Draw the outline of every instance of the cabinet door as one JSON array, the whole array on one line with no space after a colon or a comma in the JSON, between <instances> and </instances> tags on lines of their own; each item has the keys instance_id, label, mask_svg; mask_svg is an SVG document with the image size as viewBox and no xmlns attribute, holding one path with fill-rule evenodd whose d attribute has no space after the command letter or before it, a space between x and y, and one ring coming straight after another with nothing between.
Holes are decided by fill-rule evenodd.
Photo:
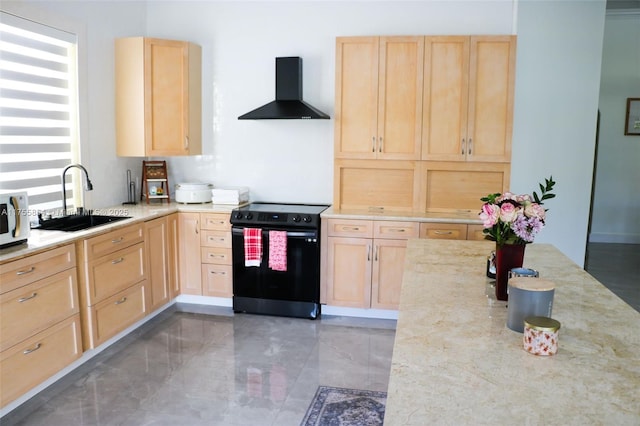
<instances>
[{"instance_id":1,"label":"cabinet door","mask_svg":"<svg viewBox=\"0 0 640 426\"><path fill-rule=\"evenodd\" d=\"M201 47L189 42L138 37L118 38L115 44L116 114L116 132L117 152L118 156L153 156L196 155L201 153Z\"/></svg>"},{"instance_id":2,"label":"cabinet door","mask_svg":"<svg viewBox=\"0 0 640 426\"><path fill-rule=\"evenodd\" d=\"M375 239L374 244L371 301L371 308L386 309L398 309L399 307L401 289L407 240L397 240Z\"/></svg>"},{"instance_id":3,"label":"cabinet door","mask_svg":"<svg viewBox=\"0 0 640 426\"><path fill-rule=\"evenodd\" d=\"M174 298L180 294L180 278L179 274L180 270L179 265L179 243L180 239L179 232L179 214L175 213L168 216L168 230L169 238L168 236L169 272L169 283L170 298Z\"/></svg>"},{"instance_id":4,"label":"cabinet door","mask_svg":"<svg viewBox=\"0 0 640 426\"><path fill-rule=\"evenodd\" d=\"M371 159L376 158L377 127L378 85L378 62L379 48L378 37L346 37L336 39L336 68L335 141L335 154L336 158Z\"/></svg>"},{"instance_id":5,"label":"cabinet door","mask_svg":"<svg viewBox=\"0 0 640 426\"><path fill-rule=\"evenodd\" d=\"M376 151L378 159L407 160L415 160L420 158L422 117L423 67L424 37L380 37L379 68L379 84Z\"/></svg>"},{"instance_id":6,"label":"cabinet door","mask_svg":"<svg viewBox=\"0 0 640 426\"><path fill-rule=\"evenodd\" d=\"M473 36L471 40L470 50L469 111L467 137L467 156L469 160L488 162L511 162L511 149L513 110L513 101L515 77L515 52L516 42L514 36Z\"/></svg>"},{"instance_id":7,"label":"cabinet door","mask_svg":"<svg viewBox=\"0 0 640 426\"><path fill-rule=\"evenodd\" d=\"M468 103L469 65L469 36L427 36L425 40L424 69L423 125L422 134L422 160L451 161L464 161L466 157L466 142Z\"/></svg>"},{"instance_id":8,"label":"cabinet door","mask_svg":"<svg viewBox=\"0 0 640 426\"><path fill-rule=\"evenodd\" d=\"M186 42L146 38L144 51L145 75L145 121L147 129L145 145L147 154L151 156L185 155L188 151L188 46Z\"/></svg>"},{"instance_id":9,"label":"cabinet door","mask_svg":"<svg viewBox=\"0 0 640 426\"><path fill-rule=\"evenodd\" d=\"M359 308L369 308L371 297L371 279L372 239L333 237L328 237L327 266L327 304L332 305Z\"/></svg>"},{"instance_id":10,"label":"cabinet door","mask_svg":"<svg viewBox=\"0 0 640 426\"><path fill-rule=\"evenodd\" d=\"M180 243L179 247L180 281L181 293L185 294L202 295L201 272L200 239L200 213L179 213L179 221Z\"/></svg>"},{"instance_id":11,"label":"cabinet door","mask_svg":"<svg viewBox=\"0 0 640 426\"><path fill-rule=\"evenodd\" d=\"M467 225L467 235L466 239L469 240L486 240L484 232L484 226L482 225Z\"/></svg>"},{"instance_id":12,"label":"cabinet door","mask_svg":"<svg viewBox=\"0 0 640 426\"><path fill-rule=\"evenodd\" d=\"M202 272L203 294L205 296L223 297L228 298L233 296L232 277L232 265L208 264L202 264Z\"/></svg>"},{"instance_id":13,"label":"cabinet door","mask_svg":"<svg viewBox=\"0 0 640 426\"><path fill-rule=\"evenodd\" d=\"M148 281L149 299L149 312L153 311L169 301L170 297L169 276L170 263L169 248L169 237L168 222L166 217L162 217L145 223L145 241L149 265Z\"/></svg>"}]
</instances>

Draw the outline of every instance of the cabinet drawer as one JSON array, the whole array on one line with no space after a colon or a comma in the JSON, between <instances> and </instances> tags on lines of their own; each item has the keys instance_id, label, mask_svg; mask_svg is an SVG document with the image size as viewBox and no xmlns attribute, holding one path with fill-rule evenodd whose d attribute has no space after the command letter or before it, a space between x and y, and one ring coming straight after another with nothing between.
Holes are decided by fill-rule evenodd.
<instances>
[{"instance_id":1,"label":"cabinet drawer","mask_svg":"<svg viewBox=\"0 0 640 426\"><path fill-rule=\"evenodd\" d=\"M0 381L3 385L0 395L0 405L4 406L62 369L81 356L80 318L77 314L2 352L0 356Z\"/></svg>"},{"instance_id":2,"label":"cabinet drawer","mask_svg":"<svg viewBox=\"0 0 640 426\"><path fill-rule=\"evenodd\" d=\"M467 224L443 223L420 223L420 238L441 239L464 240L467 238Z\"/></svg>"},{"instance_id":3,"label":"cabinet drawer","mask_svg":"<svg viewBox=\"0 0 640 426\"><path fill-rule=\"evenodd\" d=\"M121 249L143 241L143 223L136 224L82 241L85 261L89 261L114 252Z\"/></svg>"},{"instance_id":4,"label":"cabinet drawer","mask_svg":"<svg viewBox=\"0 0 640 426\"><path fill-rule=\"evenodd\" d=\"M120 292L90 308L90 316L92 336L91 341L92 345L90 347L94 348L123 330L127 327L144 317L146 313L146 301L144 296L146 280Z\"/></svg>"},{"instance_id":5,"label":"cabinet drawer","mask_svg":"<svg viewBox=\"0 0 640 426\"><path fill-rule=\"evenodd\" d=\"M211 264L232 265L232 248L214 247L201 247L201 255L202 263Z\"/></svg>"},{"instance_id":6,"label":"cabinet drawer","mask_svg":"<svg viewBox=\"0 0 640 426\"><path fill-rule=\"evenodd\" d=\"M0 350L6 349L60 321L79 312L77 286L76 269L73 268L4 294L0 296Z\"/></svg>"},{"instance_id":7,"label":"cabinet drawer","mask_svg":"<svg viewBox=\"0 0 640 426\"><path fill-rule=\"evenodd\" d=\"M88 266L88 279L89 285L88 304L91 306L109 296L128 287L146 278L144 265L145 254L144 243L140 243L112 254L90 262Z\"/></svg>"},{"instance_id":8,"label":"cabinet drawer","mask_svg":"<svg viewBox=\"0 0 640 426\"><path fill-rule=\"evenodd\" d=\"M401 239L418 238L419 234L419 222L405 222L383 221L376 221L374 224L374 238L395 239Z\"/></svg>"},{"instance_id":9,"label":"cabinet drawer","mask_svg":"<svg viewBox=\"0 0 640 426\"><path fill-rule=\"evenodd\" d=\"M0 266L0 294L9 291L73 267L76 266L75 247L71 244L7 263Z\"/></svg>"},{"instance_id":10,"label":"cabinet drawer","mask_svg":"<svg viewBox=\"0 0 640 426\"><path fill-rule=\"evenodd\" d=\"M467 225L467 235L466 239L469 240L486 240L484 232L483 234L484 227L483 225Z\"/></svg>"},{"instance_id":11,"label":"cabinet drawer","mask_svg":"<svg viewBox=\"0 0 640 426\"><path fill-rule=\"evenodd\" d=\"M229 231L231 228L230 218L230 214L225 213L223 214L207 214L201 213L201 229L212 230L216 230Z\"/></svg>"},{"instance_id":12,"label":"cabinet drawer","mask_svg":"<svg viewBox=\"0 0 640 426\"><path fill-rule=\"evenodd\" d=\"M203 230L201 233L201 247L218 247L231 248L231 232L227 231L209 230Z\"/></svg>"},{"instance_id":13,"label":"cabinet drawer","mask_svg":"<svg viewBox=\"0 0 640 426\"><path fill-rule=\"evenodd\" d=\"M373 238L373 221L354 220L332 219L328 219L328 236L343 237L350 237Z\"/></svg>"},{"instance_id":14,"label":"cabinet drawer","mask_svg":"<svg viewBox=\"0 0 640 426\"><path fill-rule=\"evenodd\" d=\"M233 293L232 284L232 266L230 265L202 264L202 272L203 294L204 296L225 297L232 297Z\"/></svg>"}]
</instances>

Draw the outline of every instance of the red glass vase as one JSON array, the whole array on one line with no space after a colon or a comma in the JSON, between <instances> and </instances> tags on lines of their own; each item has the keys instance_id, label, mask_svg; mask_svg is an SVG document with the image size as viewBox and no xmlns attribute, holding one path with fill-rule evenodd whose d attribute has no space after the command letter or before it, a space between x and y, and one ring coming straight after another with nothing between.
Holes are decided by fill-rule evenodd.
<instances>
[{"instance_id":1,"label":"red glass vase","mask_svg":"<svg viewBox=\"0 0 640 426\"><path fill-rule=\"evenodd\" d=\"M496 277L495 288L497 300L508 301L507 288L508 274L511 269L521 267L522 268L526 244L505 244L503 245L496 245L496 257L495 261L496 265Z\"/></svg>"}]
</instances>

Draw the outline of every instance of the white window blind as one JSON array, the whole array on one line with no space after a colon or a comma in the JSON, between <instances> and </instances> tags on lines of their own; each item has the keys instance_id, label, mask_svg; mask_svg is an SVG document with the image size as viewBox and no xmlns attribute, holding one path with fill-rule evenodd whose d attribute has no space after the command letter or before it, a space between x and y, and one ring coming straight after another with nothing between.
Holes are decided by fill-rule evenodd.
<instances>
[{"instance_id":1,"label":"white window blind","mask_svg":"<svg viewBox=\"0 0 640 426\"><path fill-rule=\"evenodd\" d=\"M27 190L31 209L42 210L60 208L62 204L61 174L64 167L78 160L78 147L76 35L12 15L5 12L0 12L0 190L5 191ZM69 207L74 205L74 194L83 191L73 191L73 173L68 173L66 186Z\"/></svg>"}]
</instances>

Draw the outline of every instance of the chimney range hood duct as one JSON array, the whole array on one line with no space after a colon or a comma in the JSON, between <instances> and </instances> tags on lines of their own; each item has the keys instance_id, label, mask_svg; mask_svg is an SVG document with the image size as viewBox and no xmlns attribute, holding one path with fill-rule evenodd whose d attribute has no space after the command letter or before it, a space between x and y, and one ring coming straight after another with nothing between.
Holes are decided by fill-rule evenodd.
<instances>
[{"instance_id":1,"label":"chimney range hood duct","mask_svg":"<svg viewBox=\"0 0 640 426\"><path fill-rule=\"evenodd\" d=\"M258 108L238 117L239 120L278 119L329 119L330 117L302 100L302 58L298 57L277 57L275 73L276 77L276 95L275 100Z\"/></svg>"}]
</instances>

